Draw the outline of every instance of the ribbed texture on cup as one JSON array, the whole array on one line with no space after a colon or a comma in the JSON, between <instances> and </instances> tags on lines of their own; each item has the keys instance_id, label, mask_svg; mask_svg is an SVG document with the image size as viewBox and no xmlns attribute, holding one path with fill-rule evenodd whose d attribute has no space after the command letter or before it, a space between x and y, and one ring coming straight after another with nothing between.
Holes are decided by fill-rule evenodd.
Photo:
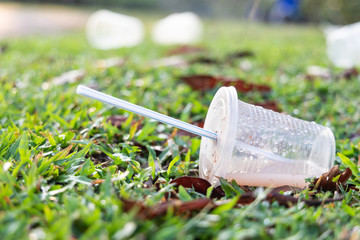
<instances>
[{"instance_id":1,"label":"ribbed texture on cup","mask_svg":"<svg viewBox=\"0 0 360 240\"><path fill-rule=\"evenodd\" d=\"M235 146L233 151L231 164L230 168L232 173L244 173L248 174L257 173L271 173L303 175L316 175L329 167L331 159L331 154L322 151L329 151L330 147L322 147L321 145L331 144L331 140L327 133L329 129L315 123L297 119L293 117L239 101L238 104L238 122ZM262 151L268 152L276 158L278 155L283 161L274 161L260 152ZM255 147L262 150L259 152L248 149L242 143ZM288 158L291 163L285 163Z\"/></svg>"}]
</instances>

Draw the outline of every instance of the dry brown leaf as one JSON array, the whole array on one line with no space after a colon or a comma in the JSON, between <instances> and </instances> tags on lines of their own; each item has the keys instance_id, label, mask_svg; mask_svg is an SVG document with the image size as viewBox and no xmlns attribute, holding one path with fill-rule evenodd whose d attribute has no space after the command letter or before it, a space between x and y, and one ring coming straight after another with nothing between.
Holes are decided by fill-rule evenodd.
<instances>
[{"instance_id":1,"label":"dry brown leaf","mask_svg":"<svg viewBox=\"0 0 360 240\"><path fill-rule=\"evenodd\" d=\"M237 59L247 57L254 57L255 55L252 51L246 50L242 51L239 51L231 53L227 55L226 60L229 62L231 62Z\"/></svg>"},{"instance_id":2,"label":"dry brown leaf","mask_svg":"<svg viewBox=\"0 0 360 240\"><path fill-rule=\"evenodd\" d=\"M110 116L107 120L107 122L110 122L110 124L116 127L120 128L123 123L127 120L127 117L122 115L113 115L115 116Z\"/></svg>"},{"instance_id":3,"label":"dry brown leaf","mask_svg":"<svg viewBox=\"0 0 360 240\"><path fill-rule=\"evenodd\" d=\"M225 202L214 202L210 199L206 198L198 199L185 202L175 198L177 197L174 193L168 193L161 203L151 207L145 206L142 202L125 199L121 199L124 211L137 211L137 217L144 219L151 219L157 217L163 216L170 210L175 214L187 214L190 216L193 211L199 211L205 208L212 209L221 205ZM264 200L271 202L276 202L280 205L290 207L297 204L299 201L304 203L309 206L320 206L326 204L332 204L337 201L341 201L343 198L328 199L322 200L313 200L301 199L297 197L281 194L281 192L285 192L298 190L300 189L289 186L281 186L271 190L266 196ZM338 166L334 166L329 172L325 173L319 178L314 180L315 189L321 188L323 190L337 190L339 185L344 185L351 176L352 174L348 167L343 173L339 170ZM206 195L208 189L212 185L206 180L201 178L184 176L176 179L170 182L176 186L182 186L185 188L192 188L197 192ZM256 190L252 191L246 192L239 197L236 207L254 202L257 197ZM220 186L213 189L211 196L211 198L217 198L219 199L225 196L225 195ZM92 185L103 182L103 179L92 181ZM333 178L339 176L338 181L332 182Z\"/></svg>"},{"instance_id":4,"label":"dry brown leaf","mask_svg":"<svg viewBox=\"0 0 360 240\"><path fill-rule=\"evenodd\" d=\"M175 183L175 186L182 186L186 188L193 188L195 191L204 195L208 194L207 193L208 188L212 186L207 180L200 178L196 177L192 177L184 176L185 177L180 177L171 181L170 183L172 184ZM214 188L211 195L211 198L220 198L226 195L220 193L216 188Z\"/></svg>"},{"instance_id":5,"label":"dry brown leaf","mask_svg":"<svg viewBox=\"0 0 360 240\"><path fill-rule=\"evenodd\" d=\"M358 72L357 68L353 67L354 68L347 69L337 77L342 78L344 78L350 80L348 79L354 78L359 76L359 70Z\"/></svg>"},{"instance_id":6,"label":"dry brown leaf","mask_svg":"<svg viewBox=\"0 0 360 240\"><path fill-rule=\"evenodd\" d=\"M313 182L309 188L313 190L336 191L340 185L344 186L348 179L352 176L352 171L348 168L346 168L344 172L341 172L337 164L336 166L332 167L329 171L323 174L318 178L315 178ZM339 175L341 175L340 176L336 182L332 180Z\"/></svg>"},{"instance_id":7,"label":"dry brown leaf","mask_svg":"<svg viewBox=\"0 0 360 240\"><path fill-rule=\"evenodd\" d=\"M154 207L152 211L150 211L150 218L160 216L164 216L171 207L175 214L182 214L187 212L198 211L199 211L207 207L212 208L210 207L214 206L212 201L211 200L206 198L201 198L203 199L199 199L188 201L175 200L161 203L155 209Z\"/></svg>"},{"instance_id":8,"label":"dry brown leaf","mask_svg":"<svg viewBox=\"0 0 360 240\"><path fill-rule=\"evenodd\" d=\"M191 75L189 76L183 76L179 78L195 90L204 91L211 89L212 89L218 85L218 84L224 86L234 86L238 92L246 93L252 91L264 92L268 92L272 90L269 86L265 85L250 83L245 82L244 80L233 78L219 76L217 77L209 75Z\"/></svg>"},{"instance_id":9,"label":"dry brown leaf","mask_svg":"<svg viewBox=\"0 0 360 240\"><path fill-rule=\"evenodd\" d=\"M239 79L230 78L224 77L219 77L219 82L221 82L223 86L234 86L238 92L240 92L245 93L254 91L261 92L270 92L271 90L271 88L267 85L251 83L249 83L243 80Z\"/></svg>"},{"instance_id":10,"label":"dry brown leaf","mask_svg":"<svg viewBox=\"0 0 360 240\"><path fill-rule=\"evenodd\" d=\"M220 61L214 58L206 57L205 57L201 56L203 57L198 57L191 60L190 63L193 64L198 63L211 65L211 64L215 65L220 64Z\"/></svg>"},{"instance_id":11,"label":"dry brown leaf","mask_svg":"<svg viewBox=\"0 0 360 240\"><path fill-rule=\"evenodd\" d=\"M343 199L343 198L332 199L320 200L307 200L301 199L294 197L280 194L280 193L275 191L271 191L267 196L266 199L271 202L276 201L280 204L280 205L289 207L296 204L300 201L305 203L306 205L311 206L319 206L325 204L331 203L344 200Z\"/></svg>"},{"instance_id":12,"label":"dry brown leaf","mask_svg":"<svg viewBox=\"0 0 360 240\"><path fill-rule=\"evenodd\" d=\"M268 102L257 103L253 103L254 105L263 107L264 108L275 111L276 112L282 112L280 108L279 109L278 105L276 101L266 101Z\"/></svg>"},{"instance_id":13,"label":"dry brown leaf","mask_svg":"<svg viewBox=\"0 0 360 240\"><path fill-rule=\"evenodd\" d=\"M176 214L183 214L187 212L199 211L207 207L212 208L214 205L210 199L202 198L203 199L198 199L184 202L179 200L172 200L160 203L154 206L150 207L145 206L142 202L134 201L125 199L121 199L124 211L127 212L132 211L136 211L139 218L144 219L151 219L157 217L164 216L170 209Z\"/></svg>"},{"instance_id":14,"label":"dry brown leaf","mask_svg":"<svg viewBox=\"0 0 360 240\"><path fill-rule=\"evenodd\" d=\"M184 76L179 78L195 90L204 91L211 89L212 89L217 85L218 81L218 80L216 77L208 75L192 75L188 76Z\"/></svg>"},{"instance_id":15,"label":"dry brown leaf","mask_svg":"<svg viewBox=\"0 0 360 240\"><path fill-rule=\"evenodd\" d=\"M304 203L309 206L317 206L338 201L340 201L344 198L331 199L327 199L323 201L321 200L306 200L291 196L281 194L276 190L272 190L271 192L267 194L265 200L270 202L274 202L274 201L278 202L279 205L283 206L290 207L297 204L299 201ZM256 195L254 191L253 191L241 195L238 201L238 204L242 204L244 205L252 203L256 199Z\"/></svg>"},{"instance_id":16,"label":"dry brown leaf","mask_svg":"<svg viewBox=\"0 0 360 240\"><path fill-rule=\"evenodd\" d=\"M204 52L205 50L204 48L196 46L184 45L182 45L170 50L167 55L169 56L176 55L192 54L193 53Z\"/></svg>"}]
</instances>

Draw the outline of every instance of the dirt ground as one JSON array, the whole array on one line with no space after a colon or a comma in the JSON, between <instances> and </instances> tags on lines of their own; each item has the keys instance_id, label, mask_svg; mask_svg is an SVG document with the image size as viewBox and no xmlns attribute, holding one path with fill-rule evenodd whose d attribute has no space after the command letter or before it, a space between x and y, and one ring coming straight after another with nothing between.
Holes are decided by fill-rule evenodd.
<instances>
[{"instance_id":1,"label":"dirt ground","mask_svg":"<svg viewBox=\"0 0 360 240\"><path fill-rule=\"evenodd\" d=\"M84 28L88 17L90 13L88 12L62 6L44 5L27 5L8 3L0 3L0 39L35 34L42 34L55 33L80 29Z\"/></svg>"}]
</instances>

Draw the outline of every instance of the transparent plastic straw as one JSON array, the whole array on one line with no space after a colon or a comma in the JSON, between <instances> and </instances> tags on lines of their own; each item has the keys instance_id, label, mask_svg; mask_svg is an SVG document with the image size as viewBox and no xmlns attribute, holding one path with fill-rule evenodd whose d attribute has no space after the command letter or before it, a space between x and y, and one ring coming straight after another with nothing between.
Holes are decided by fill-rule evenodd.
<instances>
[{"instance_id":1,"label":"transparent plastic straw","mask_svg":"<svg viewBox=\"0 0 360 240\"><path fill-rule=\"evenodd\" d=\"M216 141L217 139L217 134L212 132L196 126L176 119L162 114L142 107L114 97L81 85L77 86L77 93L81 95L95 99L112 105L134 113L165 123L184 130L195 134L209 138Z\"/></svg>"},{"instance_id":2,"label":"transparent plastic straw","mask_svg":"<svg viewBox=\"0 0 360 240\"><path fill-rule=\"evenodd\" d=\"M81 95L95 99L100 101L134 113L168 124L173 126L195 134L201 136L209 138L215 141L217 140L217 134L215 133L185 122L179 120L162 114L145 108L117 98L81 85L77 86L77 93ZM286 158L270 152L265 151L245 143L239 143L241 147L247 150L252 152L261 154L268 159L273 161L290 163L294 161L294 160Z\"/></svg>"}]
</instances>

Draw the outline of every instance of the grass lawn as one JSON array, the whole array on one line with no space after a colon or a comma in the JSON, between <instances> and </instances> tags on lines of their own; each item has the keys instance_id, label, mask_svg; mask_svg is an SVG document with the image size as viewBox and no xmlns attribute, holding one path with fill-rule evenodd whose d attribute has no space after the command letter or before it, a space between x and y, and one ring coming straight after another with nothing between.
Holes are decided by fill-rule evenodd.
<instances>
[{"instance_id":1,"label":"grass lawn","mask_svg":"<svg viewBox=\"0 0 360 240\"><path fill-rule=\"evenodd\" d=\"M343 76L344 70L333 68L326 57L325 40L321 31L313 26L270 26L232 22L207 21L204 40L199 45L207 50L184 58L190 61L198 55L222 60L230 53L243 50L252 51L255 56L235 60L231 63L209 64L195 63L185 67L153 67L151 62L164 57L172 47L157 46L148 39L137 47L110 51L93 50L87 43L83 33L49 36L34 36L0 41L0 189L0 239L207 239L211 238L230 239L288 238L293 239L334 239L360 238L360 217L359 198L360 177L357 166L360 148L360 79L357 75ZM170 208L163 215L152 218L139 214L144 206L154 208L171 193L184 202L207 197L189 188L180 187L177 194L169 181L182 176L197 176L200 138L181 134L173 128L75 94L77 84L83 84L131 102L192 123L204 120L211 100L218 87L203 92L194 90L179 78L193 74L206 74L239 78L251 83L270 85L272 90L266 94L258 91L238 92L239 98L250 103L274 102L285 113L330 127L335 133L337 152L342 154L342 161L338 155L336 161L342 171L349 166L354 172L346 186L334 191L312 191L306 189L296 194L302 199L322 199L343 197L343 200L315 207L299 202L286 207L276 202L263 201L265 190L259 189L256 200L247 205L235 206L239 191L230 187L222 199L228 203L217 207L179 213ZM86 75L75 81L55 85L52 79L66 72L82 68ZM326 68L331 72L327 77L308 76L307 70L312 64ZM99 59L124 58L126 62L121 66L103 68ZM124 199L144 203L128 210ZM122 125L117 127L109 122L115 115Z\"/></svg>"}]
</instances>

